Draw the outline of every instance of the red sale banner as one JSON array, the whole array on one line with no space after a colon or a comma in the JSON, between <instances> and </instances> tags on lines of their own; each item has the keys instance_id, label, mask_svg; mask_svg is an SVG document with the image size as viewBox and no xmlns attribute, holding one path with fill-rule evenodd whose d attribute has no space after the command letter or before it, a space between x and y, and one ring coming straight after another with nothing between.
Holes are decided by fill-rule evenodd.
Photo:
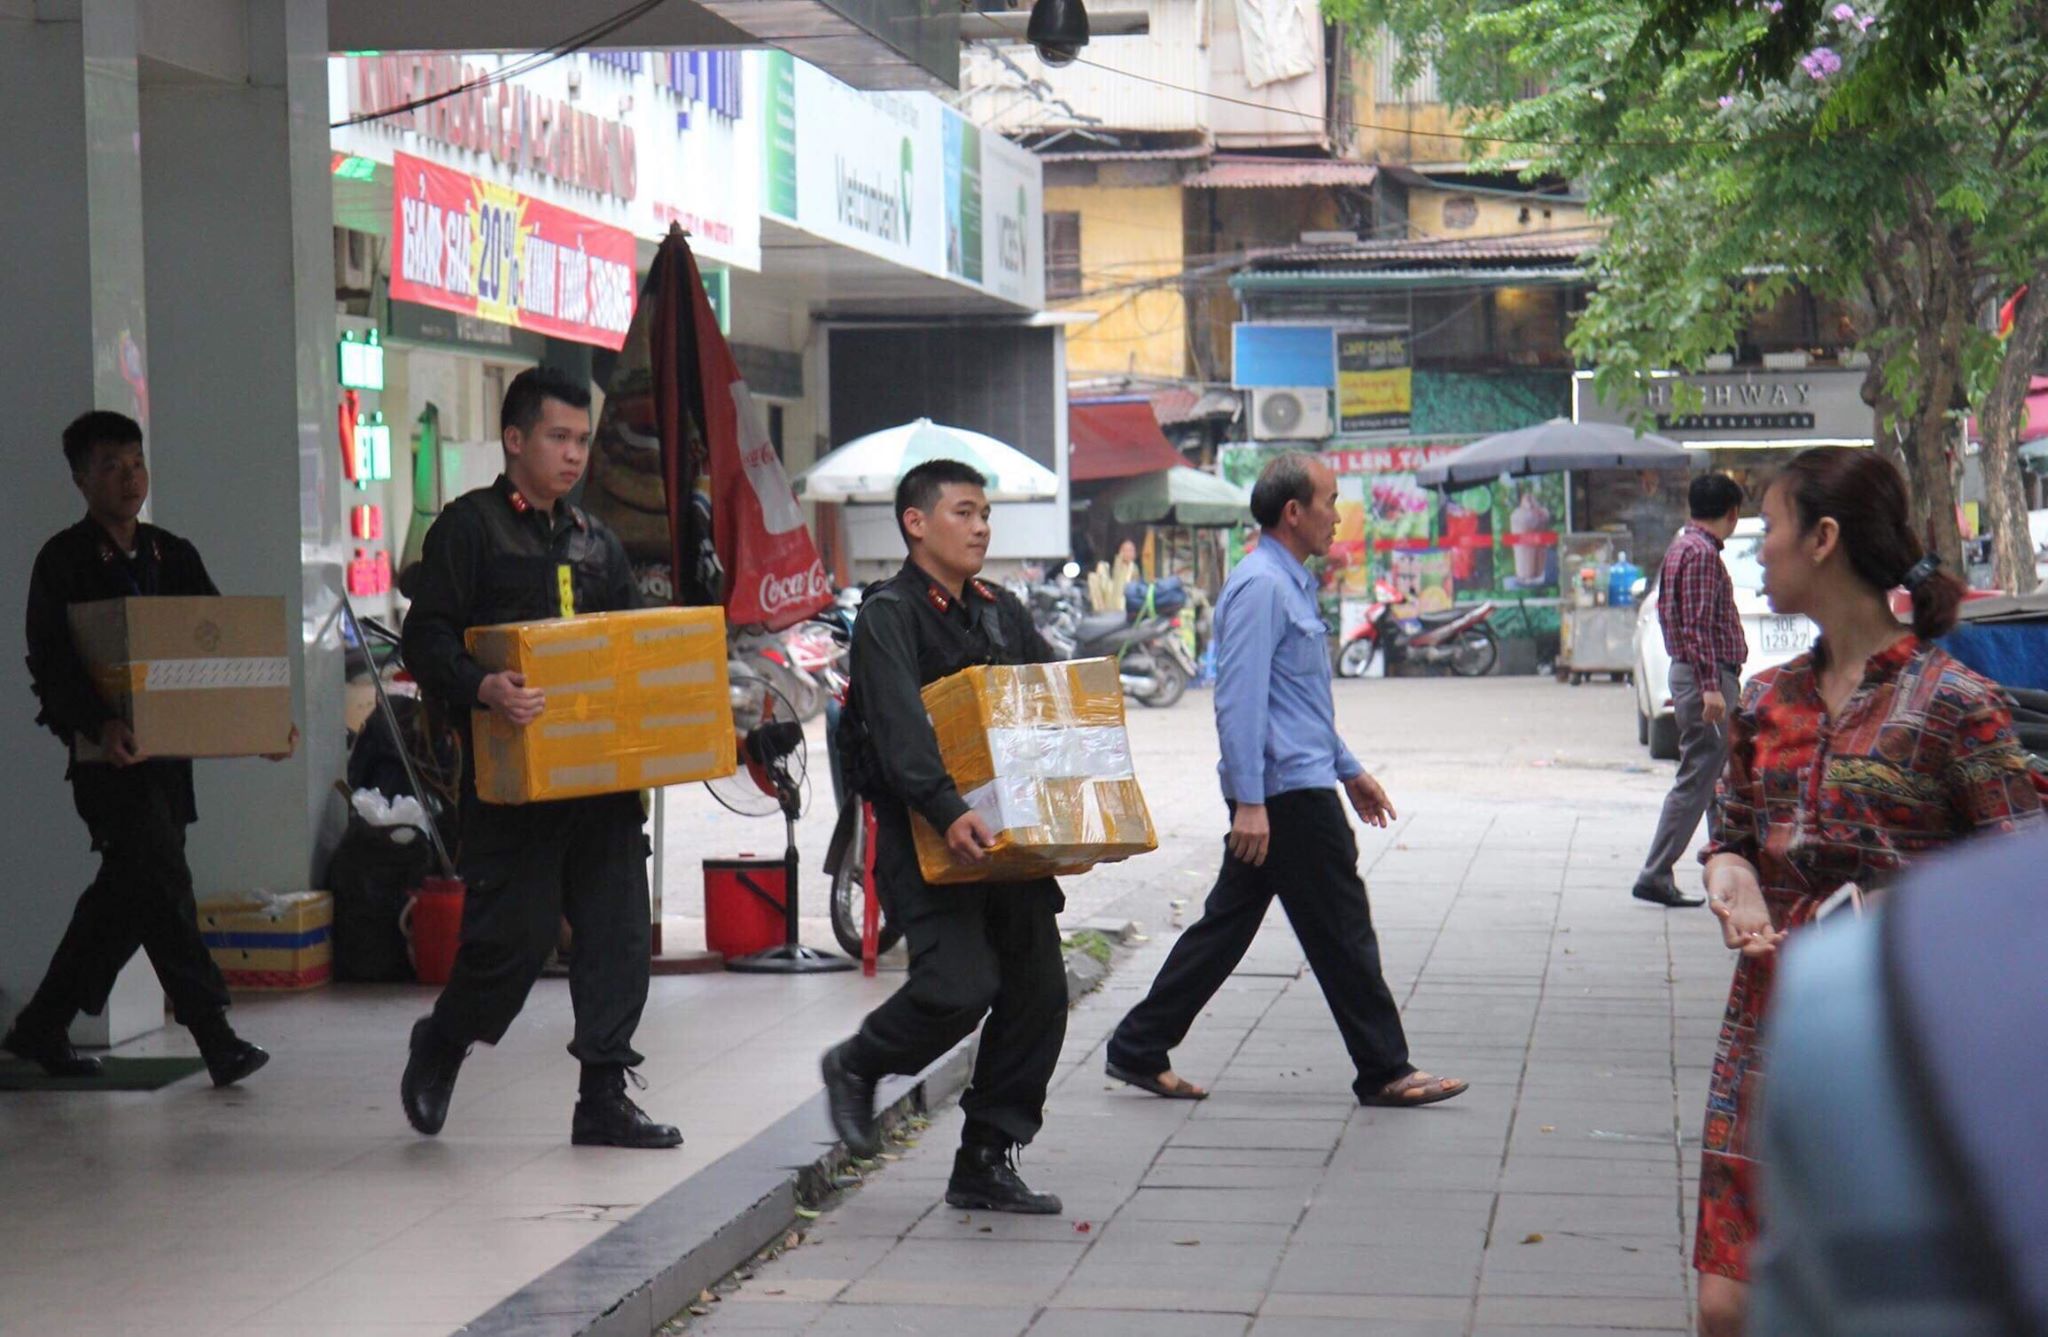
<instances>
[{"instance_id":1,"label":"red sale banner","mask_svg":"<svg viewBox=\"0 0 2048 1337\"><path fill-rule=\"evenodd\" d=\"M391 297L615 350L624 343L636 300L635 243L631 234L504 187L403 153L394 153Z\"/></svg>"}]
</instances>

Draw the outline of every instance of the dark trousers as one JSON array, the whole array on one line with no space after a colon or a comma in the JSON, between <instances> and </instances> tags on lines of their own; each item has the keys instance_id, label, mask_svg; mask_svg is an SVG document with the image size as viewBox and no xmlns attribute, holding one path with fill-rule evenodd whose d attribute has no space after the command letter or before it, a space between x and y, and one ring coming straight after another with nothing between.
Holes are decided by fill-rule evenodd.
<instances>
[{"instance_id":1,"label":"dark trousers","mask_svg":"<svg viewBox=\"0 0 2048 1337\"><path fill-rule=\"evenodd\" d=\"M185 856L186 798L175 777L146 764L117 772L107 767L80 768L74 792L102 862L97 876L82 895L39 988L17 1022L29 1028L64 1029L78 1013L101 1014L119 973L139 947L146 953L181 1025L199 1028L218 1021L231 1002L222 975L202 939L197 919L192 878Z\"/></svg>"},{"instance_id":2,"label":"dark trousers","mask_svg":"<svg viewBox=\"0 0 2048 1337\"><path fill-rule=\"evenodd\" d=\"M462 845L458 863L466 888L460 947L452 975L433 1012L437 1031L451 1044L497 1043L507 1031L559 940L559 923L565 915L574 934L569 977L576 1032L568 1051L584 1064L638 1066L643 1057L630 1046L647 998L650 961L650 908L645 862L649 850L638 795L628 793L523 805L491 805L465 794L461 815Z\"/></svg>"},{"instance_id":3,"label":"dark trousers","mask_svg":"<svg viewBox=\"0 0 2048 1337\"><path fill-rule=\"evenodd\" d=\"M1398 1009L1385 982L1364 884L1358 874L1356 837L1336 790L1298 790L1270 796L1266 806L1271 833L1266 861L1261 867L1245 863L1228 852L1200 920L1181 935L1147 995L1121 1022L1107 1046L1108 1061L1145 1076L1169 1069L1168 1053L1182 1042L1194 1021L1247 952L1274 897L1278 897L1321 988L1357 1072L1354 1090L1362 1099L1413 1070Z\"/></svg>"},{"instance_id":4,"label":"dark trousers","mask_svg":"<svg viewBox=\"0 0 2048 1337\"><path fill-rule=\"evenodd\" d=\"M1053 880L929 887L919 874L903 809L877 803L876 880L891 922L901 925L909 954L909 978L895 994L865 1018L845 1058L862 1075L916 1074L985 1023L970 1084L960 1101L966 1122L962 1141L987 1145L1030 1142L1042 1126L1044 1103L1065 1035L1068 1004L1065 971L1056 919L1063 898Z\"/></svg>"}]
</instances>

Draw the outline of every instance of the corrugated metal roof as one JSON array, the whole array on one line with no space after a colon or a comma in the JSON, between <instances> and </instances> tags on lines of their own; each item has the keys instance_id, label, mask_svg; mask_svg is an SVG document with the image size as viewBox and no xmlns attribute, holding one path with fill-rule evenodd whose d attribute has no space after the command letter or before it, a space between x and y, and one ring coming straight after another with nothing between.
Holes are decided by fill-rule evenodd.
<instances>
[{"instance_id":1,"label":"corrugated metal roof","mask_svg":"<svg viewBox=\"0 0 2048 1337\"><path fill-rule=\"evenodd\" d=\"M1228 285L1236 292L1294 289L1458 289L1569 284L1583 280L1585 271L1573 264L1550 267L1382 268L1295 269L1242 273L1233 277Z\"/></svg>"},{"instance_id":2,"label":"corrugated metal roof","mask_svg":"<svg viewBox=\"0 0 2048 1337\"><path fill-rule=\"evenodd\" d=\"M1034 150L1042 160L1049 163L1070 162L1148 161L1153 160L1163 161L1199 159L1209 156L1211 150L1205 143L1152 148L1106 148L1069 151L1056 148L1041 151Z\"/></svg>"},{"instance_id":3,"label":"corrugated metal roof","mask_svg":"<svg viewBox=\"0 0 2048 1337\"><path fill-rule=\"evenodd\" d=\"M1366 242L1351 246L1277 249L1252 256L1254 268L1326 267L1335 264L1380 267L1423 265L1435 267L1459 264L1572 264L1599 246L1602 232L1591 228L1488 238L1424 238Z\"/></svg>"},{"instance_id":4,"label":"corrugated metal roof","mask_svg":"<svg viewBox=\"0 0 2048 1337\"><path fill-rule=\"evenodd\" d=\"M1223 189L1331 187L1342 186L1369 186L1377 178L1378 168L1371 164L1339 160L1271 158L1218 155L1207 169L1186 179L1183 184L1189 187Z\"/></svg>"}]
</instances>

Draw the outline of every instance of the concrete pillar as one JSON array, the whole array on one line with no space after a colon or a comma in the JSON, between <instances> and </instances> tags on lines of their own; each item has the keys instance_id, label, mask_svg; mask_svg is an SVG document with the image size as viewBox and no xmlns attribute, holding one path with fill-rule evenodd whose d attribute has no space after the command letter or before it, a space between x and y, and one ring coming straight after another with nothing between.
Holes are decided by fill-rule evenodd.
<instances>
[{"instance_id":1,"label":"concrete pillar","mask_svg":"<svg viewBox=\"0 0 2048 1337\"><path fill-rule=\"evenodd\" d=\"M156 425L155 467L159 522L197 542L223 592L282 596L298 636L293 641L295 714L303 737L297 757L281 765L247 759L198 766L199 821L188 844L198 892L315 886L318 857L344 812L331 788L344 769L342 655L338 618L344 548L340 525L331 183L327 119L327 17L325 0L233 0L218 7L241 16L242 62L220 62L219 77L146 78L141 88L142 190Z\"/></svg>"},{"instance_id":2,"label":"concrete pillar","mask_svg":"<svg viewBox=\"0 0 2048 1337\"><path fill-rule=\"evenodd\" d=\"M8 127L6 150L0 153L0 235L8 238L8 261L0 266L0 310L16 313L15 337L0 364L0 403L8 404L10 485L0 491L0 570L7 574L0 630L0 751L11 762L5 809L8 874L0 883L0 1016L11 1018L32 992L95 863L63 777L62 746L37 725L21 640L28 574L41 543L84 513L60 453L60 430L74 416L96 406L126 412L150 426L138 119L139 0L0 1L0 123ZM116 1039L161 1025L162 1001L145 964L125 978L109 1015ZM105 1023L80 1030L80 1042L107 1042Z\"/></svg>"}]
</instances>

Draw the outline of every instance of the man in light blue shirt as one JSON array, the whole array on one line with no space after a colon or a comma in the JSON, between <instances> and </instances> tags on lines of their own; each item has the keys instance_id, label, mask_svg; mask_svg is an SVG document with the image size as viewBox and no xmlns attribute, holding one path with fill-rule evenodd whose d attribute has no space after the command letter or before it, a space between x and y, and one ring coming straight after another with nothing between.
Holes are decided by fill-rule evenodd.
<instances>
[{"instance_id":1,"label":"man in light blue shirt","mask_svg":"<svg viewBox=\"0 0 2048 1337\"><path fill-rule=\"evenodd\" d=\"M1208 1093L1172 1072L1167 1057L1245 954L1277 894L1317 977L1357 1071L1353 1090L1361 1104L1402 1107L1430 1104L1464 1092L1466 1082L1418 1072L1410 1062L1398 1009L1384 981L1352 829L1336 793L1339 784L1361 820L1382 828L1396 815L1384 792L1345 746L1335 728L1327 637L1306 560L1327 555L1338 523L1334 473L1316 456L1292 452L1268 463L1252 493L1252 512L1262 527L1259 543L1230 576L1214 614L1218 682L1215 693L1222 787L1231 818L1223 866L1199 921L1181 936L1144 1001L1127 1015L1109 1042L1107 1072L1111 1077L1169 1099L1203 1099Z\"/></svg>"}]
</instances>

